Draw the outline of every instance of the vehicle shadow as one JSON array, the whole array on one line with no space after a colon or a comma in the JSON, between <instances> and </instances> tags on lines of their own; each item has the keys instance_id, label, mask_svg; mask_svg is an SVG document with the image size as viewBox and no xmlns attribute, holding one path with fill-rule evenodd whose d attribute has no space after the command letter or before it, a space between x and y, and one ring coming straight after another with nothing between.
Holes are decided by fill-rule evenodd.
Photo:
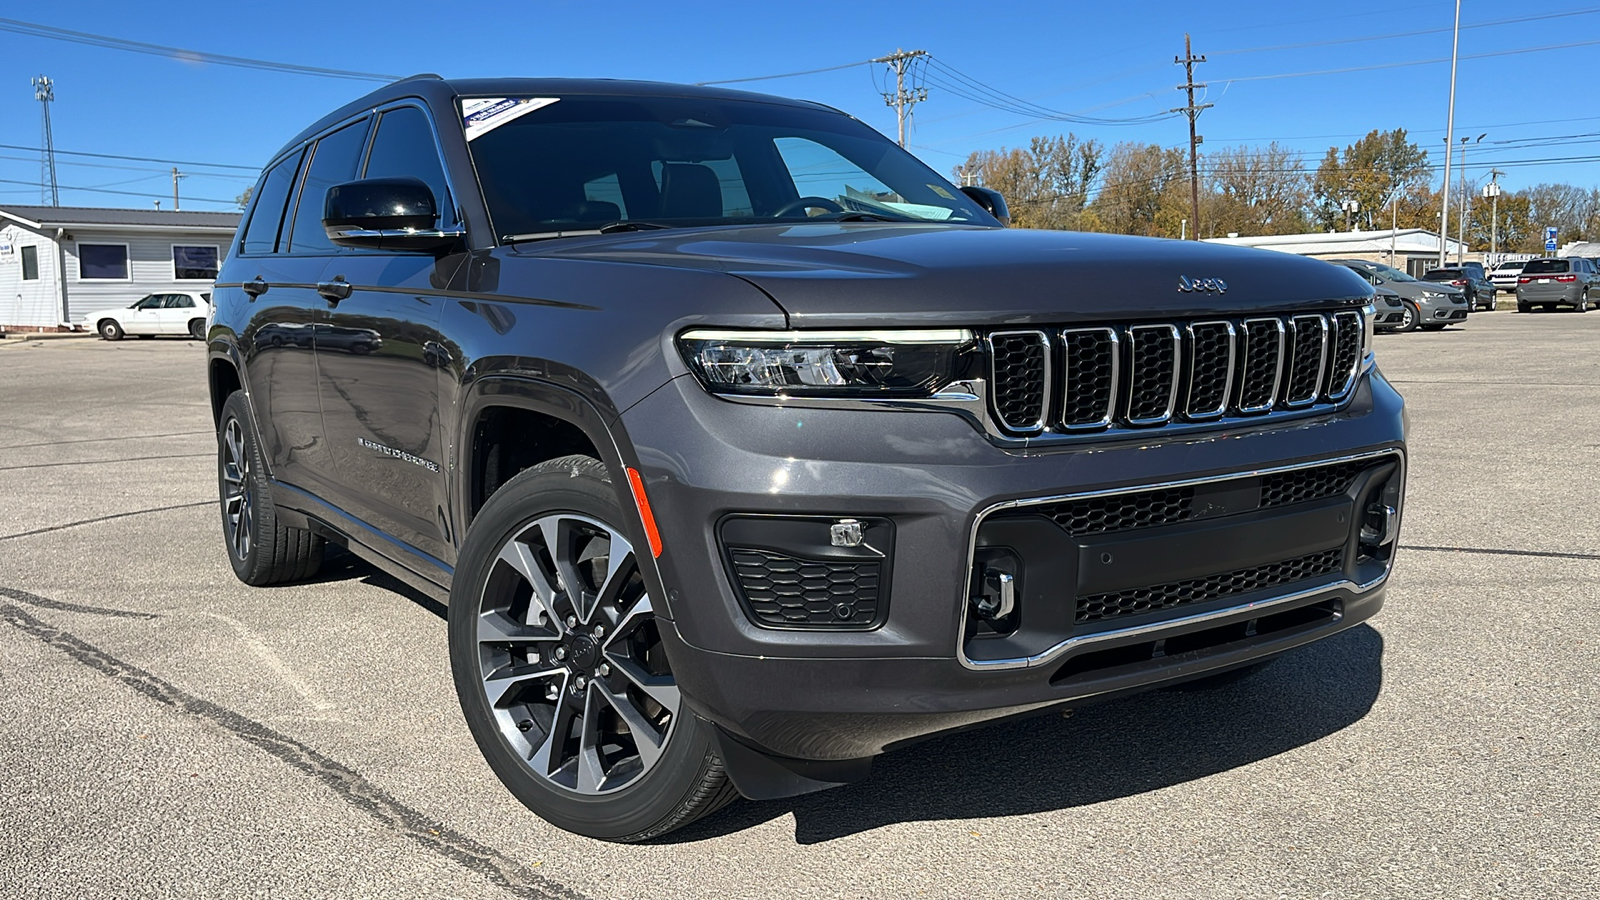
<instances>
[{"instance_id":1,"label":"vehicle shadow","mask_svg":"<svg viewBox=\"0 0 1600 900\"><path fill-rule=\"evenodd\" d=\"M358 581L393 593L413 603L442 620L447 620L448 606L438 601L342 548L330 544L326 548L323 563L315 576L298 584L313 584L346 581Z\"/></svg>"},{"instance_id":2,"label":"vehicle shadow","mask_svg":"<svg viewBox=\"0 0 1600 900\"><path fill-rule=\"evenodd\" d=\"M1244 766L1319 740L1362 719L1375 702L1381 686L1384 639L1366 624L1291 653L1256 675L1213 689L1157 691L1073 711L1006 723L932 740L882 756L865 782L787 800L738 803L720 813L657 840L661 843L695 842L733 833L792 812L797 844L820 843L900 822L1011 816L1085 806L1165 788Z\"/></svg>"}]
</instances>

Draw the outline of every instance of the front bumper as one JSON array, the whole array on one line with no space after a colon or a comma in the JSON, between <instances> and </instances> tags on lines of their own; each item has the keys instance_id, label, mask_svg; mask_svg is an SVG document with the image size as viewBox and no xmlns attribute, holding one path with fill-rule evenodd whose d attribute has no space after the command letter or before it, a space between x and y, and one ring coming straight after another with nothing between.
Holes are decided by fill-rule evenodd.
<instances>
[{"instance_id":1,"label":"front bumper","mask_svg":"<svg viewBox=\"0 0 1600 900\"><path fill-rule=\"evenodd\" d=\"M849 760L869 757L897 744L985 721L1110 696L1246 664L1350 627L1375 613L1383 603L1383 573L1363 584L1335 576L1236 596L1163 616L1157 628L1097 632L1097 638L1066 643L1035 633L1023 650L970 658L966 649L975 542L982 516L1002 506L1041 497L1238 476L1367 453L1385 453L1404 461L1404 401L1373 369L1340 411L1265 425L1166 435L1159 431L1030 451L995 447L963 419L950 414L801 409L729 403L709 396L689 377L678 378L623 414L666 548L658 563L673 628L662 628L675 674L692 708L744 743L776 756L807 760ZM731 570L718 530L730 519L756 516L893 521L884 612L867 629L777 628L759 625Z\"/></svg>"}]
</instances>

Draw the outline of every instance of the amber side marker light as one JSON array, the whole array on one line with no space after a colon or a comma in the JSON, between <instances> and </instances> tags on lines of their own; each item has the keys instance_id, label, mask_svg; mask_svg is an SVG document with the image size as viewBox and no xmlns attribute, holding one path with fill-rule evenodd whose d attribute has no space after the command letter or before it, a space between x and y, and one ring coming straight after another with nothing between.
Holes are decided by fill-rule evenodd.
<instances>
[{"instance_id":1,"label":"amber side marker light","mask_svg":"<svg viewBox=\"0 0 1600 900\"><path fill-rule=\"evenodd\" d=\"M645 529L647 539L654 558L659 558L663 551L662 541L647 497L642 479L638 471L630 466L626 468L630 487Z\"/></svg>"}]
</instances>

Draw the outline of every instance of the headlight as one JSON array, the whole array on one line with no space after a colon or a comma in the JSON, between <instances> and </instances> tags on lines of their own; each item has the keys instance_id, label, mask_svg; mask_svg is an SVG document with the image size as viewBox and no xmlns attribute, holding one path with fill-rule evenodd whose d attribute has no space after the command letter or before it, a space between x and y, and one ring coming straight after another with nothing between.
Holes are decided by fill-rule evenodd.
<instances>
[{"instance_id":1,"label":"headlight","mask_svg":"<svg viewBox=\"0 0 1600 900\"><path fill-rule=\"evenodd\" d=\"M967 330L943 330L809 331L768 332L754 331L695 330L683 334L678 341L684 357L700 381L712 392L760 395L833 396L928 396L954 380L967 352L976 349L973 333Z\"/></svg>"}]
</instances>

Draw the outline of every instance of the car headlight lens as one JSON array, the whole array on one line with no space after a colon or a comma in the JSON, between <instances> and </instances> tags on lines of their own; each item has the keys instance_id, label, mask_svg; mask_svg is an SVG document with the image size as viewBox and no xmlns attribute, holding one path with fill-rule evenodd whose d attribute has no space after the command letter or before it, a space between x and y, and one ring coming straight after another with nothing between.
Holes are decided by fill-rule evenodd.
<instances>
[{"instance_id":1,"label":"car headlight lens","mask_svg":"<svg viewBox=\"0 0 1600 900\"><path fill-rule=\"evenodd\" d=\"M712 392L760 395L832 396L871 395L926 396L934 393L954 379L965 354L976 347L973 333L965 329L918 330L779 332L703 330L688 331L678 339L684 357L700 381Z\"/></svg>"}]
</instances>

